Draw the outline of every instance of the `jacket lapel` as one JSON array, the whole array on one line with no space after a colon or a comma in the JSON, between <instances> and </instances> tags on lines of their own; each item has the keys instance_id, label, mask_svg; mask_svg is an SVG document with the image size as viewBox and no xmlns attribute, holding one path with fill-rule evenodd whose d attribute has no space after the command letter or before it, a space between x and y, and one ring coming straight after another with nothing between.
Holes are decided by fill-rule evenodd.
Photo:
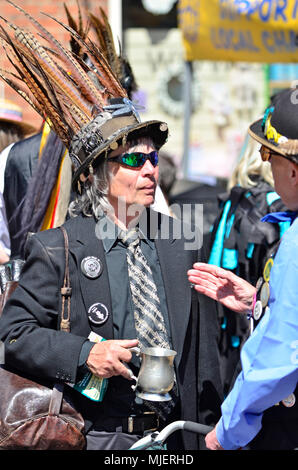
<instances>
[{"instance_id":1,"label":"jacket lapel","mask_svg":"<svg viewBox=\"0 0 298 470\"><path fill-rule=\"evenodd\" d=\"M85 313L91 329L96 333L107 339L113 339L113 330L112 307L110 289L108 279L108 273L105 258L104 248L101 240L97 238L95 233L96 223L93 217L84 218L84 223L80 223L81 216L77 216L78 222L70 239L69 250L75 262L78 275L81 292L85 309ZM83 272L81 265L83 259L91 256L96 258L101 262L102 270L100 276L92 279L86 276ZM91 322L88 317L88 311L93 305L98 303L103 304L108 313L108 318L106 322L101 325L96 325Z\"/></svg>"},{"instance_id":2,"label":"jacket lapel","mask_svg":"<svg viewBox=\"0 0 298 470\"><path fill-rule=\"evenodd\" d=\"M187 278L187 270L191 267L192 263L190 252L184 250L184 240L171 238L171 234L168 239L164 239L160 236L156 238L155 242L159 258L164 284L167 301L168 312L171 330L172 340L174 349L177 353L176 360L176 366L179 364L183 350L184 340L189 320L191 304L191 290Z\"/></svg>"}]
</instances>

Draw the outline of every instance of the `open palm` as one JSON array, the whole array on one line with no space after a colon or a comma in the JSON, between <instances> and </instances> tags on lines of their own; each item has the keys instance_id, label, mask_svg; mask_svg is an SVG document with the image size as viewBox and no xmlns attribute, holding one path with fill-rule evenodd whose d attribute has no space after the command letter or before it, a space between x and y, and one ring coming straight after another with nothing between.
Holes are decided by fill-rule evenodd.
<instances>
[{"instance_id":1,"label":"open palm","mask_svg":"<svg viewBox=\"0 0 298 470\"><path fill-rule=\"evenodd\" d=\"M256 290L251 284L229 271L216 266L203 263L195 263L192 270L191 268L188 272L188 280L193 284L196 291L218 301L227 308L236 312L245 314L251 313L254 295Z\"/></svg>"}]
</instances>

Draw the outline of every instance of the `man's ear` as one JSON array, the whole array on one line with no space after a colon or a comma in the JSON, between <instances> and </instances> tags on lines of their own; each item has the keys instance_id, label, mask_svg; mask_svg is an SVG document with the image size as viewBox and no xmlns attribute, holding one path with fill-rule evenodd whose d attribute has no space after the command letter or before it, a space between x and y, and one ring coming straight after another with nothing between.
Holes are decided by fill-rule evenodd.
<instances>
[{"instance_id":1,"label":"man's ear","mask_svg":"<svg viewBox=\"0 0 298 470\"><path fill-rule=\"evenodd\" d=\"M298 187L298 164L291 162L290 169L290 173L291 181L293 185Z\"/></svg>"}]
</instances>

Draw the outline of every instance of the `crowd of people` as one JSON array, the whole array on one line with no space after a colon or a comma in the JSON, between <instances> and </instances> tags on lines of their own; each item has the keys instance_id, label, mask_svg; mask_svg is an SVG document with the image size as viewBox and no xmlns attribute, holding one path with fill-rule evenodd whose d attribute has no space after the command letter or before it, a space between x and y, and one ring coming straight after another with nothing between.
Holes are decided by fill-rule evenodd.
<instances>
[{"instance_id":1,"label":"crowd of people","mask_svg":"<svg viewBox=\"0 0 298 470\"><path fill-rule=\"evenodd\" d=\"M62 75L61 67L48 68L43 64L51 50L40 45L32 51L30 42L14 44L18 59L23 58L22 67L16 66L19 74L29 75L39 93L35 108L46 120L39 132L25 139L24 122L21 127L23 134L15 134L2 151L2 207L4 211L1 244L6 255L0 261L4 265L19 257L25 261L17 286L5 304L0 319L0 339L4 345L4 367L42 381L65 384L68 393L84 420L85 449L90 450L127 450L146 433L159 430L175 420L193 421L213 427L206 437L185 431L175 432L167 442L167 450L237 450L291 450L298 447L297 338L298 160L298 110L291 88L279 93L272 101L262 117L250 125L242 154L225 194L221 196L209 246L202 245L202 234L169 212L158 210L157 191L165 204L177 172L168 155L163 154L164 176L159 179L159 158L169 135L168 124L159 120L141 121L137 106L131 99L132 70L127 68L121 81L100 49L76 35L82 53L70 56L50 37L53 52L72 73ZM140 357L132 353L137 346L143 351L158 348L175 352L173 386L166 401L137 396L131 385L140 368ZM60 225L68 235L70 306L67 319L60 317L65 264L65 240ZM100 397L92 400L80 386L89 375L98 379ZM67 321L67 330L58 326Z\"/></svg>"}]
</instances>

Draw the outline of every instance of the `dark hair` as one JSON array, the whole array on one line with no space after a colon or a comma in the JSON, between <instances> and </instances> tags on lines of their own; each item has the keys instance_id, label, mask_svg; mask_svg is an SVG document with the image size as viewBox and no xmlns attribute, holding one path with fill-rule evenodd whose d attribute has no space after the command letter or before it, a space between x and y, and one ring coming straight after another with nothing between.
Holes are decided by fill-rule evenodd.
<instances>
[{"instance_id":1,"label":"dark hair","mask_svg":"<svg viewBox=\"0 0 298 470\"><path fill-rule=\"evenodd\" d=\"M16 142L24 138L24 133L21 127L16 124L11 123L3 121L1 121L0 124L0 152L5 148L11 144Z\"/></svg>"}]
</instances>

